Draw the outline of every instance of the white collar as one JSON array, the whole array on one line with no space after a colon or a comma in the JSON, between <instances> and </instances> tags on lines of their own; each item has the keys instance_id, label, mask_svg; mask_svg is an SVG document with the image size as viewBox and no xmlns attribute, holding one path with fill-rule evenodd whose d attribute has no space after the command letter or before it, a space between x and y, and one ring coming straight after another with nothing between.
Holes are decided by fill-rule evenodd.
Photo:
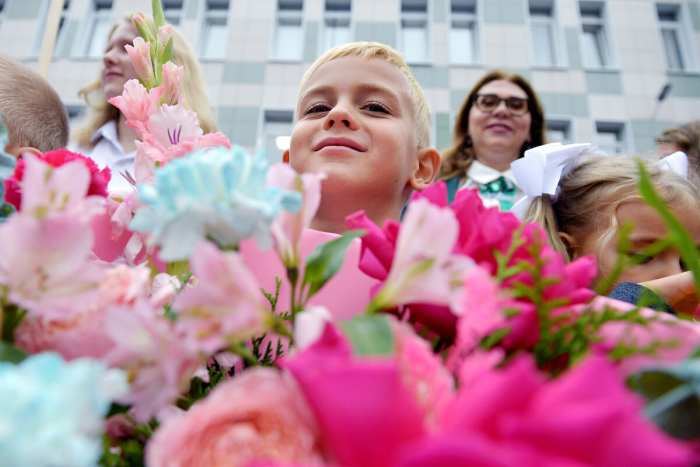
<instances>
[{"instance_id":1,"label":"white collar","mask_svg":"<svg viewBox=\"0 0 700 467\"><path fill-rule=\"evenodd\" d=\"M123 153L125 153L119 141L117 133L117 120L110 120L97 130L91 137L90 142L93 143L102 138L106 139Z\"/></svg>"},{"instance_id":2,"label":"white collar","mask_svg":"<svg viewBox=\"0 0 700 467\"><path fill-rule=\"evenodd\" d=\"M468 178L479 184L486 184L498 179L499 177L503 177L512 182L517 187L519 186L511 168L503 172L501 172L485 165L477 160L474 160L471 165L467 173Z\"/></svg>"}]
</instances>

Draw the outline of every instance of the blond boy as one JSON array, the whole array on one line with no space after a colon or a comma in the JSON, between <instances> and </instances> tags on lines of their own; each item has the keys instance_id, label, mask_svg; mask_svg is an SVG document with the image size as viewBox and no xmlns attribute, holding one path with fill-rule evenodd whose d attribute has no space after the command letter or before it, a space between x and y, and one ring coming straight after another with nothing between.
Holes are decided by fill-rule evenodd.
<instances>
[{"instance_id":1,"label":"blond boy","mask_svg":"<svg viewBox=\"0 0 700 467\"><path fill-rule=\"evenodd\" d=\"M68 141L69 129L68 114L58 95L48 83L48 82L28 68L0 53L0 114L7 129L8 144L4 147L5 152L18 157L25 151L44 152L65 147Z\"/></svg>"},{"instance_id":2,"label":"blond boy","mask_svg":"<svg viewBox=\"0 0 700 467\"><path fill-rule=\"evenodd\" d=\"M347 230L344 217L363 209L368 217L380 226L387 219L399 219L402 210L414 190L421 190L429 185L437 175L440 164L439 152L429 147L430 133L430 110L422 90L399 53L386 45L370 42L359 42L333 48L320 57L303 76L298 97L296 119L289 150L283 156L297 172L325 172L328 178L323 182L321 204L311 227L316 230L339 232Z\"/></svg>"}]
</instances>

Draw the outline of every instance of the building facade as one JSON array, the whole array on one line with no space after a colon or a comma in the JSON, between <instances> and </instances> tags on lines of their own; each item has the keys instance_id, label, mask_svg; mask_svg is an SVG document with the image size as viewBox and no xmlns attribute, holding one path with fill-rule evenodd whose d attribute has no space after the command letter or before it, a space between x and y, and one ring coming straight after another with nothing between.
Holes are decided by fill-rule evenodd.
<instances>
[{"instance_id":1,"label":"building facade","mask_svg":"<svg viewBox=\"0 0 700 467\"><path fill-rule=\"evenodd\" d=\"M544 104L550 140L592 142L610 152L653 152L654 138L664 128L700 119L700 2L693 0L219 0L162 0L167 19L184 33L199 55L212 106L221 130L232 140L249 149L264 148L271 160L279 160L290 135L299 81L305 70L326 48L357 40L379 41L401 50L425 91L433 112L433 143L439 150L449 144L454 118L470 88L488 69L502 69L519 73L530 81ZM99 75L106 33L114 21L132 11L150 12L149 0L66 0L49 78L76 119L83 108L77 90ZM0 51L34 68L36 64L50 0L0 0ZM671 90L661 102L658 97L668 84Z\"/></svg>"}]
</instances>

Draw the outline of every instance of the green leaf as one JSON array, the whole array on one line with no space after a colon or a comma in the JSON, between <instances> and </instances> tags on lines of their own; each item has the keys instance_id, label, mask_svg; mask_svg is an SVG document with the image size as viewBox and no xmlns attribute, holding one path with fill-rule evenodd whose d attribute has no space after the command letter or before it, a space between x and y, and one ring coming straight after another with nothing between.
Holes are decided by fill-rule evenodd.
<instances>
[{"instance_id":1,"label":"green leaf","mask_svg":"<svg viewBox=\"0 0 700 467\"><path fill-rule=\"evenodd\" d=\"M190 274L189 264L189 260L182 260L180 261L176 261L171 263L167 263L167 273L180 279L184 284L184 278Z\"/></svg>"},{"instance_id":2,"label":"green leaf","mask_svg":"<svg viewBox=\"0 0 700 467\"><path fill-rule=\"evenodd\" d=\"M167 43L164 50L162 51L159 62L161 64L165 64L169 61L173 61L174 58L173 39L172 36ZM162 66L161 71L162 73Z\"/></svg>"},{"instance_id":3,"label":"green leaf","mask_svg":"<svg viewBox=\"0 0 700 467\"><path fill-rule=\"evenodd\" d=\"M700 294L700 256L694 240L688 233L676 216L674 215L657 192L650 179L645 169L642 161L638 160L640 175L639 189L644 199L661 217L669 230L669 236L678 250L687 269L693 272L698 294Z\"/></svg>"},{"instance_id":4,"label":"green leaf","mask_svg":"<svg viewBox=\"0 0 700 467\"><path fill-rule=\"evenodd\" d=\"M351 342L356 355L389 355L393 353L394 349L394 341L387 315L377 314L379 315L361 315L355 316L352 320L339 323L344 332Z\"/></svg>"},{"instance_id":5,"label":"green leaf","mask_svg":"<svg viewBox=\"0 0 700 467\"><path fill-rule=\"evenodd\" d=\"M24 352L13 345L6 342L0 341L0 362L9 362L15 364L19 363L25 359L28 355Z\"/></svg>"},{"instance_id":6,"label":"green leaf","mask_svg":"<svg viewBox=\"0 0 700 467\"><path fill-rule=\"evenodd\" d=\"M129 410L131 406L127 405L123 405L115 403L112 403L112 404L109 411L105 417L106 418L108 418L118 414L125 413Z\"/></svg>"},{"instance_id":7,"label":"green leaf","mask_svg":"<svg viewBox=\"0 0 700 467\"><path fill-rule=\"evenodd\" d=\"M310 287L306 299L308 300L324 286L339 270L343 263L347 250L354 239L362 236L367 232L364 230L353 230L345 233L339 238L319 245L306 259L306 265L302 289L309 283Z\"/></svg>"},{"instance_id":8,"label":"green leaf","mask_svg":"<svg viewBox=\"0 0 700 467\"><path fill-rule=\"evenodd\" d=\"M164 15L162 7L160 0L152 0L152 9L154 22L155 24L156 34L159 27L163 26L167 23L165 23Z\"/></svg>"}]
</instances>

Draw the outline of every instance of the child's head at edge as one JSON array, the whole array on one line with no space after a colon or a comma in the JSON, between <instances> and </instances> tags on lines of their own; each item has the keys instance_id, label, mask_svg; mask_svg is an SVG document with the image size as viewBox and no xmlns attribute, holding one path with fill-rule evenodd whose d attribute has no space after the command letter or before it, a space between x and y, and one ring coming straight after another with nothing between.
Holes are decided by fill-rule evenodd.
<instances>
[{"instance_id":1,"label":"child's head at edge","mask_svg":"<svg viewBox=\"0 0 700 467\"><path fill-rule=\"evenodd\" d=\"M591 155L560 180L557 201L551 204L549 194L534 199L525 216L525 221L538 223L545 229L550 246L570 260L592 253L598 258L600 278L609 274L616 261L618 234L623 222L632 221L633 229L630 234L631 254L638 254L653 240L660 240L666 232L665 224L652 208L644 202L638 187L640 178L636 160L632 158L597 156ZM644 163L653 184L665 202L684 225L696 242L700 242L700 193L697 187L681 176L652 164ZM631 267L620 276L615 284L627 281L639 283L670 276L682 271L678 252L667 250L653 257L645 258L642 263Z\"/></svg>"},{"instance_id":2,"label":"child's head at edge","mask_svg":"<svg viewBox=\"0 0 700 467\"><path fill-rule=\"evenodd\" d=\"M0 54L0 114L7 129L8 141L4 151L18 157L25 151L42 152L63 148L67 145L69 132L68 114L58 95L47 81L31 70L5 55Z\"/></svg>"},{"instance_id":3,"label":"child's head at edge","mask_svg":"<svg viewBox=\"0 0 700 467\"><path fill-rule=\"evenodd\" d=\"M431 126L430 110L424 93L399 53L388 46L372 42L358 42L330 49L307 70L300 84L295 125L290 150L285 153L285 159L299 172L326 172L329 178L323 183L321 204L312 228L339 232L346 229L343 218L362 208L375 223L380 224L387 218L398 219L413 190L421 190L433 181L439 169L440 160L438 151L429 147ZM318 150L319 142L330 137L348 137L359 146L359 152L326 149ZM382 87L394 92L383 93ZM372 107L374 101L379 107Z\"/></svg>"}]
</instances>

